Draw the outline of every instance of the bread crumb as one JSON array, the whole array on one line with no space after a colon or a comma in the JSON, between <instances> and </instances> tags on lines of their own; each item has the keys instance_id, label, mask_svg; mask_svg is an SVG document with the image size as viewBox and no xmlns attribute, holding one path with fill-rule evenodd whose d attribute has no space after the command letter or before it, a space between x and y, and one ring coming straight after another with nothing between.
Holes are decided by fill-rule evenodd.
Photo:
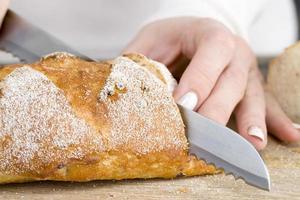
<instances>
[{"instance_id":1,"label":"bread crumb","mask_svg":"<svg viewBox=\"0 0 300 200\"><path fill-rule=\"evenodd\" d=\"M189 191L187 187L182 187L176 190L180 193L187 193Z\"/></svg>"}]
</instances>

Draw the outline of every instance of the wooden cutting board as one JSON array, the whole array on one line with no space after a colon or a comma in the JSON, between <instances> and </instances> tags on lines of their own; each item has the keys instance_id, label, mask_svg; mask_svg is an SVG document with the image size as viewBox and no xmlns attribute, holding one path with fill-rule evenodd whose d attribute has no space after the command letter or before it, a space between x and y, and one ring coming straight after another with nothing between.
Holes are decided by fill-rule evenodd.
<instances>
[{"instance_id":1,"label":"wooden cutting board","mask_svg":"<svg viewBox=\"0 0 300 200\"><path fill-rule=\"evenodd\" d=\"M151 180L111 181L97 181L85 183L40 182L21 184L13 184L0 186L0 199L26 199L30 200L39 199L67 199L71 200L88 199L133 199L137 200L152 199L223 199L221 200L233 199L300 199L300 144L291 146L284 146L273 139L269 137L269 143L266 149L262 153L269 169L272 182L272 188L270 192L260 190L246 184L241 180L235 181L231 175L226 176L223 174L218 175L201 177L179 178L171 180L163 180L159 179Z\"/></svg>"}]
</instances>

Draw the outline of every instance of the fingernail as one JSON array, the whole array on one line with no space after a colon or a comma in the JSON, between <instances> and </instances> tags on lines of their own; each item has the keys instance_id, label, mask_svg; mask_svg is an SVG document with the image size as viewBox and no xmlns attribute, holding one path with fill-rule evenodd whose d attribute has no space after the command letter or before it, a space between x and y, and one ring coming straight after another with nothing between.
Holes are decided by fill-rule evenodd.
<instances>
[{"instance_id":1,"label":"fingernail","mask_svg":"<svg viewBox=\"0 0 300 200\"><path fill-rule=\"evenodd\" d=\"M256 137L262 141L264 141L264 133L261 128L260 128L256 126L251 126L248 130L248 134L252 136Z\"/></svg>"},{"instance_id":2,"label":"fingernail","mask_svg":"<svg viewBox=\"0 0 300 200\"><path fill-rule=\"evenodd\" d=\"M297 129L300 129L300 124L294 123L293 122L293 126Z\"/></svg>"},{"instance_id":3,"label":"fingernail","mask_svg":"<svg viewBox=\"0 0 300 200\"><path fill-rule=\"evenodd\" d=\"M196 107L198 100L197 94L194 92L189 92L187 93L178 100L177 103L185 107L186 108L193 110Z\"/></svg>"}]
</instances>

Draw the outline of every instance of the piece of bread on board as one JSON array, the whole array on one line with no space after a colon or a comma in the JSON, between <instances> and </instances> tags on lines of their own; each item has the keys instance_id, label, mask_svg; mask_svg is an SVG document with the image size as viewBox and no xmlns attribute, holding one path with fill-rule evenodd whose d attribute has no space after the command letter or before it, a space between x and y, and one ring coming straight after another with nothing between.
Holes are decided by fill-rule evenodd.
<instances>
[{"instance_id":1,"label":"piece of bread on board","mask_svg":"<svg viewBox=\"0 0 300 200\"><path fill-rule=\"evenodd\" d=\"M300 124L300 42L299 42L289 47L279 56L272 61L269 66L268 76L267 79L268 87L277 100L284 111L293 122Z\"/></svg>"},{"instance_id":2,"label":"piece of bread on board","mask_svg":"<svg viewBox=\"0 0 300 200\"><path fill-rule=\"evenodd\" d=\"M174 85L172 77L163 65L137 54L128 54L109 61L99 62L88 62L66 53L56 53L46 56L36 63L28 64L16 64L0 68L0 183L23 182L41 180L74 181L83 181L112 179L155 178L153 177L170 178L180 175L192 176L196 175L213 174L219 172L212 166L188 154L188 142L185 134L183 121L170 91Z\"/></svg>"}]
</instances>

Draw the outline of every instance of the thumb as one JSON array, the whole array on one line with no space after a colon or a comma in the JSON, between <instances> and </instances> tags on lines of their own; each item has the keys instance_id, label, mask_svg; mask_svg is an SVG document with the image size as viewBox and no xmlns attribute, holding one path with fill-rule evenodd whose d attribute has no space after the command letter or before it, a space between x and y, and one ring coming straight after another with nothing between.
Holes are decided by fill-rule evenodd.
<instances>
[{"instance_id":1,"label":"thumb","mask_svg":"<svg viewBox=\"0 0 300 200\"><path fill-rule=\"evenodd\" d=\"M178 33L170 33L166 26L161 25L161 22L155 22L150 25L147 25L139 31L139 32L127 46L122 53L134 53L134 52L142 54L151 59L164 63L165 65L169 65L180 53L180 42L178 42Z\"/></svg>"},{"instance_id":2,"label":"thumb","mask_svg":"<svg viewBox=\"0 0 300 200\"><path fill-rule=\"evenodd\" d=\"M128 53L133 53L133 52L142 54L148 57L152 56L151 55L152 50L155 49L155 43L154 38L150 35L144 30L141 30L130 42L125 48L122 52L123 54ZM155 59L154 57L153 59Z\"/></svg>"},{"instance_id":3,"label":"thumb","mask_svg":"<svg viewBox=\"0 0 300 200\"><path fill-rule=\"evenodd\" d=\"M153 34L146 32L148 33L141 33L136 36L128 45L123 51L122 53L124 54L129 53L137 53L142 54L149 58L162 63L166 65L168 65L173 62L174 58L176 58L179 53L180 49L180 48L167 45L159 38L155 38L154 39Z\"/></svg>"}]
</instances>

